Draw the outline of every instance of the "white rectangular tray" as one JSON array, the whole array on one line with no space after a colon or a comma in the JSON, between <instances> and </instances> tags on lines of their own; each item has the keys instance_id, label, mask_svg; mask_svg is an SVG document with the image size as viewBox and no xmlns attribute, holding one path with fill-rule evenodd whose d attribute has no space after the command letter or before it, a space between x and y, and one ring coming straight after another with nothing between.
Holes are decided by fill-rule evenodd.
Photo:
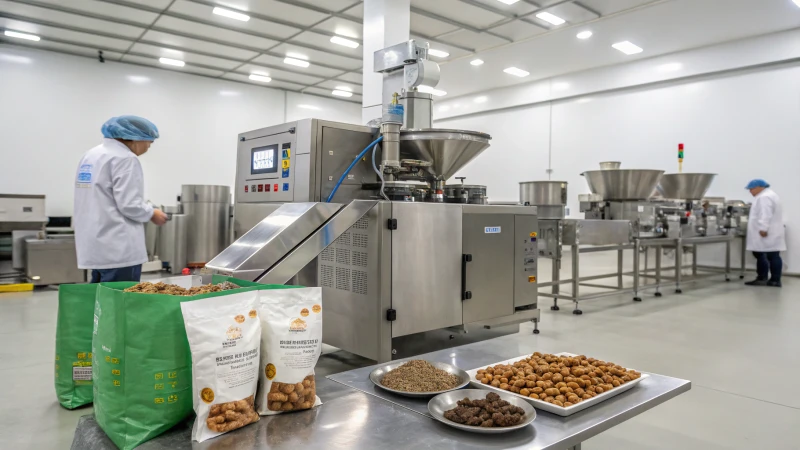
<instances>
[{"instance_id":1,"label":"white rectangular tray","mask_svg":"<svg viewBox=\"0 0 800 450\"><path fill-rule=\"evenodd\" d=\"M514 395L529 402L536 408L561 416L568 416L583 410L603 401L615 396L630 389L649 376L648 374L642 373L640 378L630 381L610 390L597 395L589 399L568 407L561 407L541 400L528 397L482 383L476 379L477 371L488 366L494 366L500 364L509 365L521 360L526 359L531 355L526 355L485 365L481 367L466 371L470 377L470 382L473 387ZM579 355L565 352L554 354L557 356L568 356L573 357Z\"/></svg>"}]
</instances>

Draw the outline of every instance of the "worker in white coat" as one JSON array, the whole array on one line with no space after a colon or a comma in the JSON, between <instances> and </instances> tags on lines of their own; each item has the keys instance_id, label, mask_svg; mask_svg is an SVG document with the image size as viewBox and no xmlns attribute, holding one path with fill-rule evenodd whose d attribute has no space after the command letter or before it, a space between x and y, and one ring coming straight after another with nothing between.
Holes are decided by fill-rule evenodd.
<instances>
[{"instance_id":1,"label":"worker in white coat","mask_svg":"<svg viewBox=\"0 0 800 450\"><path fill-rule=\"evenodd\" d=\"M781 202L779 196L772 190L767 182L761 179L753 179L746 187L755 198L750 209L747 236L747 250L752 251L757 260L757 278L744 284L755 286L766 286L781 287L781 276L783 263L779 252L786 250L786 245Z\"/></svg>"},{"instance_id":2,"label":"worker in white coat","mask_svg":"<svg viewBox=\"0 0 800 450\"><path fill-rule=\"evenodd\" d=\"M78 264L78 268L92 271L91 283L115 281L140 281L142 263L149 261L146 250L144 224L149 221L162 226L167 220L166 214L145 203L143 173L138 157L147 152L151 144L159 135L157 127L146 119L135 116L121 116L109 119L101 128L104 139L102 143L85 153L78 166L74 194L74 212L73 216Z\"/></svg>"}]
</instances>

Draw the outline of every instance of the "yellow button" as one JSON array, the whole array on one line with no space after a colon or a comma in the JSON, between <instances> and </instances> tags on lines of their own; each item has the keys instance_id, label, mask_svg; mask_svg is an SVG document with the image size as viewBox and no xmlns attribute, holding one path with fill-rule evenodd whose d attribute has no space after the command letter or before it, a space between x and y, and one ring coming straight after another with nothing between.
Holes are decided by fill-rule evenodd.
<instances>
[{"instance_id":1,"label":"yellow button","mask_svg":"<svg viewBox=\"0 0 800 450\"><path fill-rule=\"evenodd\" d=\"M287 169L290 168L290 160L286 159L284 160L282 160L282 167L283 169Z\"/></svg>"},{"instance_id":2,"label":"yellow button","mask_svg":"<svg viewBox=\"0 0 800 450\"><path fill-rule=\"evenodd\" d=\"M536 276L529 276L528 279L529 283L537 282L536 281Z\"/></svg>"},{"instance_id":3,"label":"yellow button","mask_svg":"<svg viewBox=\"0 0 800 450\"><path fill-rule=\"evenodd\" d=\"M537 232L531 232L530 235L531 238L533 238L537 237Z\"/></svg>"}]
</instances>

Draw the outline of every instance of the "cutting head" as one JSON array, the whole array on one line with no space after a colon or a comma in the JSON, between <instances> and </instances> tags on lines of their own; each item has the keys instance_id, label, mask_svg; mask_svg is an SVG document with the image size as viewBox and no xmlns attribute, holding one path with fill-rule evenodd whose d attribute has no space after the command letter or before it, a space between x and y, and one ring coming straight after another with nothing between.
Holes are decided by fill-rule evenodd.
<instances>
[{"instance_id":1,"label":"cutting head","mask_svg":"<svg viewBox=\"0 0 800 450\"><path fill-rule=\"evenodd\" d=\"M422 130L401 130L400 139L401 158L415 159L432 162L430 166L425 168L433 179L446 180L453 176L457 171L473 159L488 147L491 136L487 134L473 131L440 129L426 129Z\"/></svg>"}]
</instances>

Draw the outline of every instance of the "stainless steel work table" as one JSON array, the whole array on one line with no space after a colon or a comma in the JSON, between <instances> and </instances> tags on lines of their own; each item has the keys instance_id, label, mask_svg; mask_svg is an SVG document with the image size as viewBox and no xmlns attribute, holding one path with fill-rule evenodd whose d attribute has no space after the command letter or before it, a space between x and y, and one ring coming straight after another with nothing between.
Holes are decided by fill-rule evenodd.
<instances>
[{"instance_id":1,"label":"stainless steel work table","mask_svg":"<svg viewBox=\"0 0 800 450\"><path fill-rule=\"evenodd\" d=\"M631 390L569 417L561 417L539 410L532 427L502 435L486 435L464 432L437 422L427 415L427 399L416 400L393 396L373 386L367 376L374 367L366 367L318 379L317 386L323 405L310 411L263 417L258 423L199 444L191 442L191 420L142 445L141 450L166 449L207 449L226 448L249 449L288 448L339 448L356 449L395 448L500 448L557 449L580 448L580 443L690 389L690 381L653 374ZM414 357L452 363L466 370L537 351L530 335L513 335ZM106 450L115 448L97 425L92 416L83 416L77 428L72 449ZM541 351L573 351L577 349L537 349Z\"/></svg>"}]
</instances>

